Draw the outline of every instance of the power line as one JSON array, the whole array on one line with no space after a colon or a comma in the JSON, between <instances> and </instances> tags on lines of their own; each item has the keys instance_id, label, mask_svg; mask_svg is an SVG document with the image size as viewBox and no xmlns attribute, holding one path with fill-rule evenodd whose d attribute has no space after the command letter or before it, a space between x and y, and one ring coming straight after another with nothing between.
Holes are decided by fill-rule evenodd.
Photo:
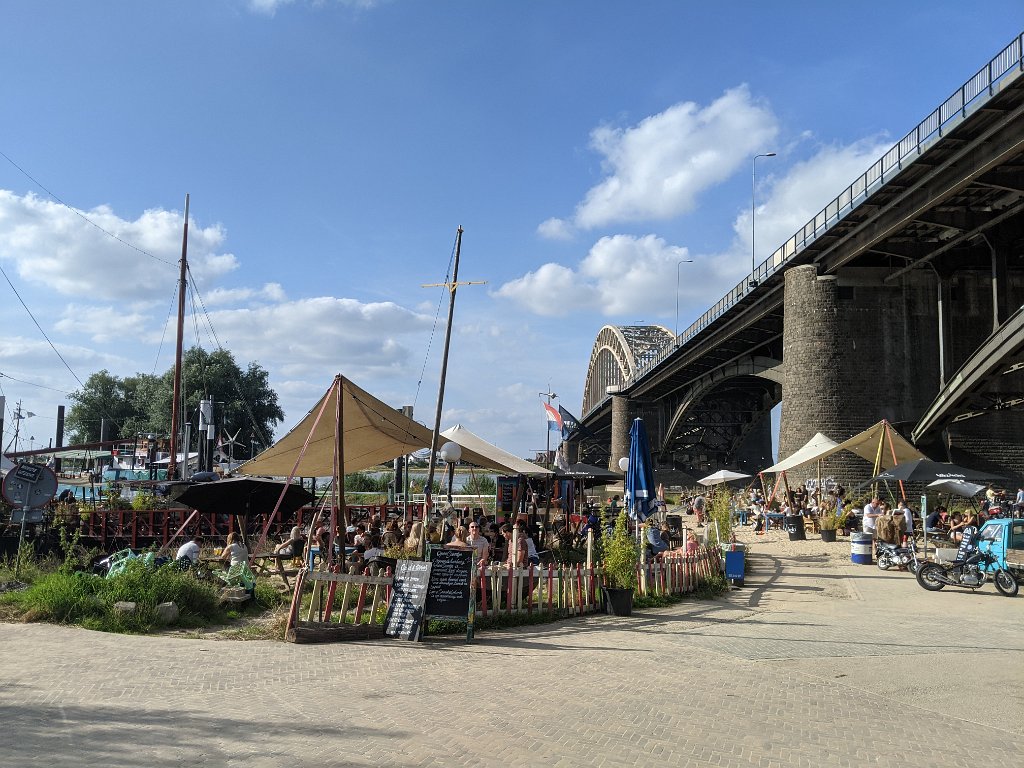
<instances>
[{"instance_id":1,"label":"power line","mask_svg":"<svg viewBox=\"0 0 1024 768\"><path fill-rule=\"evenodd\" d=\"M42 184L4 153L0 150L0 155L22 174L47 194L52 199L106 235L120 243L150 258L173 267L175 264L157 256L123 239L117 235L105 229L80 211L68 204Z\"/></svg>"}]
</instances>

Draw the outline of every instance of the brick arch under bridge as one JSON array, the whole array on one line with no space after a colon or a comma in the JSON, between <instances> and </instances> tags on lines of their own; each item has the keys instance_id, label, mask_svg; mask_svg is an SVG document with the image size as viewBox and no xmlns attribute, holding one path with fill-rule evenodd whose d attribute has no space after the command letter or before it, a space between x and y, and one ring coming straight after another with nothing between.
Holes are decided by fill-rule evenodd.
<instances>
[{"instance_id":1,"label":"brick arch under bridge","mask_svg":"<svg viewBox=\"0 0 1024 768\"><path fill-rule=\"evenodd\" d=\"M657 443L658 463L697 475L724 467L736 468L752 474L772 463L770 411L782 398L782 374L781 361L765 356L748 356L718 367L662 401L660 405L665 427Z\"/></svg>"},{"instance_id":2,"label":"brick arch under bridge","mask_svg":"<svg viewBox=\"0 0 1024 768\"><path fill-rule=\"evenodd\" d=\"M669 329L655 325L644 325L618 326L606 325L599 331L594 344L587 370L583 396L582 413L586 414L606 399L608 387L619 387L636 373L638 367L658 354L674 336Z\"/></svg>"}]
</instances>

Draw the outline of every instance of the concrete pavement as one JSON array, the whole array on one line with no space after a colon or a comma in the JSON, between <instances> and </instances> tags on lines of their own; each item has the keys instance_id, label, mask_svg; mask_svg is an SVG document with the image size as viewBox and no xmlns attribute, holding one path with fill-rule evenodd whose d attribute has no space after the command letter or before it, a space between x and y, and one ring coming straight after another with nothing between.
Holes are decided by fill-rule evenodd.
<instances>
[{"instance_id":1,"label":"concrete pavement","mask_svg":"<svg viewBox=\"0 0 1024 768\"><path fill-rule=\"evenodd\" d=\"M472 646L453 638L302 647L272 642L117 636L46 625L1 625L0 766L312 766L582 765L759 766L965 766L1018 764L1024 751L1024 598L1005 599L993 590L925 592L908 574L754 553L748 586L721 599L617 618L603 616L482 634Z\"/></svg>"}]
</instances>

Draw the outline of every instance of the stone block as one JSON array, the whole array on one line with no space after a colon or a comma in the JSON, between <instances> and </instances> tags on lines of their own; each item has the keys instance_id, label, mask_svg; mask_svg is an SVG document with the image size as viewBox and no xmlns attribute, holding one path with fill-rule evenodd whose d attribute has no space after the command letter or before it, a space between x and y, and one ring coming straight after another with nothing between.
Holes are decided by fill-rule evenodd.
<instances>
[{"instance_id":1,"label":"stone block","mask_svg":"<svg viewBox=\"0 0 1024 768\"><path fill-rule=\"evenodd\" d=\"M156 605L156 619L159 624L172 624L178 620L180 613L178 606L173 602L166 602Z\"/></svg>"}]
</instances>

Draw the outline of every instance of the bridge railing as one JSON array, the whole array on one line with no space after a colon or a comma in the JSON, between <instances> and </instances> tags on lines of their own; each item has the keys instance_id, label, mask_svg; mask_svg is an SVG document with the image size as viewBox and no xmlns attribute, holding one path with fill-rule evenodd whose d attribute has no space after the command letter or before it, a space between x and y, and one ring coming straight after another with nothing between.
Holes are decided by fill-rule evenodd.
<instances>
[{"instance_id":1,"label":"bridge railing","mask_svg":"<svg viewBox=\"0 0 1024 768\"><path fill-rule=\"evenodd\" d=\"M634 373L625 379L622 386L629 387L644 377L674 351L687 343L724 314L755 288L751 287L752 279L760 283L781 269L818 238L860 205L881 186L922 155L926 149L988 101L996 92L1000 84L1024 70L1024 33L1008 44L1002 51L952 94L917 126L898 142L797 232L754 269L750 277L745 278L673 340L638 364ZM593 405L592 411L605 401L607 397Z\"/></svg>"}]
</instances>

